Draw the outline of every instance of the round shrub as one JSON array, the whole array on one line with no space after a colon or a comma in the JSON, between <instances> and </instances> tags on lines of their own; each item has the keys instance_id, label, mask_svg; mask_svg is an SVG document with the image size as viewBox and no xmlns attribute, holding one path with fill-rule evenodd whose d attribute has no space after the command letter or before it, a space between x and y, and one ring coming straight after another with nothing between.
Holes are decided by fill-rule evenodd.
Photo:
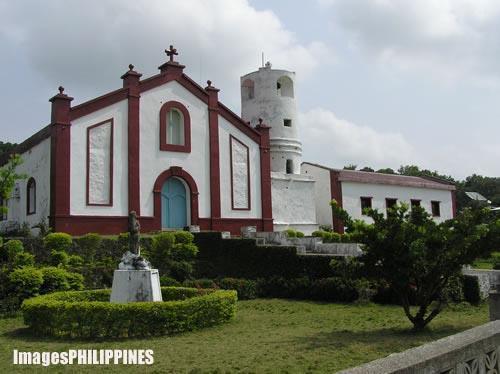
<instances>
[{"instance_id":1,"label":"round shrub","mask_svg":"<svg viewBox=\"0 0 500 374\"><path fill-rule=\"evenodd\" d=\"M18 268L26 266L34 266L35 264L35 256L30 253L25 252L21 252L14 258L13 263L14 268Z\"/></svg>"},{"instance_id":2,"label":"round shrub","mask_svg":"<svg viewBox=\"0 0 500 374\"><path fill-rule=\"evenodd\" d=\"M193 242L194 238L194 235L191 233L187 231L176 231L175 233L174 231L175 243L177 243L188 244Z\"/></svg>"},{"instance_id":3,"label":"round shrub","mask_svg":"<svg viewBox=\"0 0 500 374\"><path fill-rule=\"evenodd\" d=\"M19 240L10 240L3 245L3 249L6 253L7 259L10 262L14 262L15 259L17 255L21 254L24 250L23 243Z\"/></svg>"},{"instance_id":4,"label":"round shrub","mask_svg":"<svg viewBox=\"0 0 500 374\"><path fill-rule=\"evenodd\" d=\"M69 256L65 251L55 250L51 250L49 259L49 263L54 266L58 266L60 265L65 266L67 265L69 260Z\"/></svg>"},{"instance_id":5,"label":"round shrub","mask_svg":"<svg viewBox=\"0 0 500 374\"><path fill-rule=\"evenodd\" d=\"M216 281L209 279L197 279L195 280L186 280L183 282L183 286L191 288L204 289L215 289L220 287L214 282Z\"/></svg>"},{"instance_id":6,"label":"round shrub","mask_svg":"<svg viewBox=\"0 0 500 374\"><path fill-rule=\"evenodd\" d=\"M72 244L72 238L69 234L57 232L58 233L51 233L47 235L44 239L44 244L46 249L48 250L63 251L67 251L71 248Z\"/></svg>"},{"instance_id":7,"label":"round shrub","mask_svg":"<svg viewBox=\"0 0 500 374\"><path fill-rule=\"evenodd\" d=\"M61 336L82 338L149 336L171 334L194 330L228 321L235 316L237 296L235 291L221 290L199 290L190 288L172 287L162 287L163 302L109 303L110 290L76 291L58 292L25 300L22 306L24 320L33 334L44 336Z\"/></svg>"},{"instance_id":8,"label":"round shrub","mask_svg":"<svg viewBox=\"0 0 500 374\"><path fill-rule=\"evenodd\" d=\"M43 283L43 275L41 271L33 267L22 267L24 268L17 269L13 271L8 275L9 287L11 294L16 296L20 298L21 300L27 298L38 295L41 287Z\"/></svg>"},{"instance_id":9,"label":"round shrub","mask_svg":"<svg viewBox=\"0 0 500 374\"><path fill-rule=\"evenodd\" d=\"M289 229L285 230L286 233L289 238L294 238L298 235L295 234L297 234L296 230L292 229Z\"/></svg>"},{"instance_id":10,"label":"round shrub","mask_svg":"<svg viewBox=\"0 0 500 374\"><path fill-rule=\"evenodd\" d=\"M303 238L305 236L303 232L299 231L296 231L296 237L299 238Z\"/></svg>"},{"instance_id":11,"label":"round shrub","mask_svg":"<svg viewBox=\"0 0 500 374\"><path fill-rule=\"evenodd\" d=\"M331 277L329 278L325 278L314 281L311 288L311 295L313 299L324 301L351 302L357 300L359 296L355 282L351 280L337 277Z\"/></svg>"},{"instance_id":12,"label":"round shrub","mask_svg":"<svg viewBox=\"0 0 500 374\"><path fill-rule=\"evenodd\" d=\"M72 290L79 291L84 289L84 278L82 274L71 272L67 272L66 274L66 278L69 285L69 289Z\"/></svg>"},{"instance_id":13,"label":"round shrub","mask_svg":"<svg viewBox=\"0 0 500 374\"><path fill-rule=\"evenodd\" d=\"M61 268L53 267L46 267L40 269L42 273L43 277L43 283L41 289L41 294L57 291L64 291L70 289L69 283L67 279L67 271Z\"/></svg>"}]
</instances>

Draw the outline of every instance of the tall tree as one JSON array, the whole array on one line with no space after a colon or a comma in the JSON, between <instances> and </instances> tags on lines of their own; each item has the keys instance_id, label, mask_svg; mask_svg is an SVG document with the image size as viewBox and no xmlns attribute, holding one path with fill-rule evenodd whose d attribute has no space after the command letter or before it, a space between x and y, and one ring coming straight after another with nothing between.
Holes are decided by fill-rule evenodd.
<instances>
[{"instance_id":1,"label":"tall tree","mask_svg":"<svg viewBox=\"0 0 500 374\"><path fill-rule=\"evenodd\" d=\"M23 161L20 155L12 154L8 162L4 167L0 168L0 197L4 202L10 197L16 180L27 178L24 174L17 173L16 168L21 165ZM4 214L7 209L5 206L0 206L0 214Z\"/></svg>"}]
</instances>

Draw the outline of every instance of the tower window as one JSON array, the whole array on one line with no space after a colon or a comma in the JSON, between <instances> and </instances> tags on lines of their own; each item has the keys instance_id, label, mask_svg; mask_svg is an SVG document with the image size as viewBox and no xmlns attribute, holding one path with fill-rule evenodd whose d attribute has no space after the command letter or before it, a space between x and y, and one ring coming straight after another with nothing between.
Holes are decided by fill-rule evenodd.
<instances>
[{"instance_id":1,"label":"tower window","mask_svg":"<svg viewBox=\"0 0 500 374\"><path fill-rule=\"evenodd\" d=\"M440 202L438 201L431 201L431 208L432 216L435 217L440 217Z\"/></svg>"},{"instance_id":2,"label":"tower window","mask_svg":"<svg viewBox=\"0 0 500 374\"><path fill-rule=\"evenodd\" d=\"M277 92L278 96L285 97L294 97L294 92L293 83L292 79L287 76L281 76L277 81Z\"/></svg>"},{"instance_id":3,"label":"tower window","mask_svg":"<svg viewBox=\"0 0 500 374\"><path fill-rule=\"evenodd\" d=\"M288 159L286 161L286 173L289 174L293 174L293 161L294 160Z\"/></svg>"},{"instance_id":4,"label":"tower window","mask_svg":"<svg viewBox=\"0 0 500 374\"><path fill-rule=\"evenodd\" d=\"M290 119L284 119L284 126L287 127L292 127L292 120Z\"/></svg>"},{"instance_id":5,"label":"tower window","mask_svg":"<svg viewBox=\"0 0 500 374\"><path fill-rule=\"evenodd\" d=\"M241 91L242 95L242 99L253 99L254 97L255 92L254 91L254 84L253 80L249 79L246 79L242 84Z\"/></svg>"}]
</instances>

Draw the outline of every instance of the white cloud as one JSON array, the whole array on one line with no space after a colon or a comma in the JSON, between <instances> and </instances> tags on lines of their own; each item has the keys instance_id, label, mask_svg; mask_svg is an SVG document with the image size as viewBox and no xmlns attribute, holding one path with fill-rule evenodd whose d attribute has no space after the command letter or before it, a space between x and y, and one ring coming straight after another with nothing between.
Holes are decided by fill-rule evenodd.
<instances>
[{"instance_id":1,"label":"white cloud","mask_svg":"<svg viewBox=\"0 0 500 374\"><path fill-rule=\"evenodd\" d=\"M496 176L500 175L500 169L497 161L500 157L500 149L493 139L489 141L485 139L471 139L466 146L448 143L452 138L435 141L431 138L432 142L421 144L410 141L402 133L382 132L370 127L353 123L347 120L338 118L333 111L322 108L316 108L299 114L300 131L303 144L303 161L316 162L330 167L341 168L346 165L355 164L360 168L366 166L376 169L390 167L396 170L402 165L416 165L421 168L433 170L461 179L473 174Z\"/></svg>"},{"instance_id":2,"label":"white cloud","mask_svg":"<svg viewBox=\"0 0 500 374\"><path fill-rule=\"evenodd\" d=\"M350 44L372 56L382 65L388 64L403 69L415 69L430 72L437 78L452 80L467 76L486 83L491 78L500 79L500 66L498 62L500 55L500 35L498 31L500 24L500 2L493 0L421 0L417 1L385 0L318 0L321 5L331 10L334 25L345 29L350 37Z\"/></svg>"},{"instance_id":3,"label":"white cloud","mask_svg":"<svg viewBox=\"0 0 500 374\"><path fill-rule=\"evenodd\" d=\"M0 2L0 38L17 44L20 56L25 55L35 69L56 87L60 83L80 102L82 94L92 96L120 86L119 76L126 70L129 63L133 63L137 70L148 75L155 74L157 66L167 60L162 51L173 43L180 53L178 60L187 66L186 72L199 82L211 79L217 87L223 88L222 96L229 105L239 106L239 76L256 69L260 65L261 51L265 52L275 67L282 67L298 71L303 78L319 66L320 61L330 54L327 47L318 41L312 41L308 46L298 43L293 33L286 29L277 16L271 11L258 11L249 5L248 0L215 0L211 1L193 0L154 0L143 2L132 0L81 1L71 0L55 0L47 2L28 2L22 1Z\"/></svg>"},{"instance_id":4,"label":"white cloud","mask_svg":"<svg viewBox=\"0 0 500 374\"><path fill-rule=\"evenodd\" d=\"M399 133L383 133L366 126L361 126L337 117L333 112L320 108L316 108L300 114L299 118L301 129L304 152L304 160L320 162L331 167L342 167L348 164L355 164L359 166L370 166L376 168L390 167L397 168L402 164L415 163L414 150L413 146Z\"/></svg>"}]
</instances>

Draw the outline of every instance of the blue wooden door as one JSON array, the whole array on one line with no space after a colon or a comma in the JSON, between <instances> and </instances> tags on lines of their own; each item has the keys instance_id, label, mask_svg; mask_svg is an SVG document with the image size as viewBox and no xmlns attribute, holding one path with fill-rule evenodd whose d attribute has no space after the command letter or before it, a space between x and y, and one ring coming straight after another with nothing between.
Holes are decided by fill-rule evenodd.
<instances>
[{"instance_id":1,"label":"blue wooden door","mask_svg":"<svg viewBox=\"0 0 500 374\"><path fill-rule=\"evenodd\" d=\"M162 208L162 228L184 228L187 224L186 188L180 180L176 178L169 178L163 185L161 194Z\"/></svg>"}]
</instances>

